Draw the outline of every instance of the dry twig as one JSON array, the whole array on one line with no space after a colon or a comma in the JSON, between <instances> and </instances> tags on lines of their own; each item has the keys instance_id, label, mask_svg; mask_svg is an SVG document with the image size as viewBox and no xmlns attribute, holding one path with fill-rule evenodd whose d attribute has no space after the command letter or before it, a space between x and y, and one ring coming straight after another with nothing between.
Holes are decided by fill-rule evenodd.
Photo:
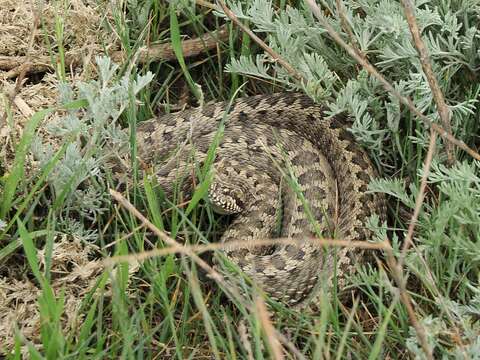
<instances>
[{"instance_id":1,"label":"dry twig","mask_svg":"<svg viewBox=\"0 0 480 360\"><path fill-rule=\"evenodd\" d=\"M254 313L256 309L252 306L244 301L236 288L226 283L224 277L193 252L190 247L180 244L158 228L139 212L128 200L115 190L110 189L110 194L118 203L142 222L142 225L148 228L167 244L177 252L190 257L198 266L208 273L211 278L221 285L225 292L242 304L247 309L251 312ZM297 353L301 353L295 347L295 346L287 341L288 345L292 352ZM283 336L281 340L286 340Z\"/></svg>"},{"instance_id":2,"label":"dry twig","mask_svg":"<svg viewBox=\"0 0 480 360\"><path fill-rule=\"evenodd\" d=\"M206 33L197 38L182 41L182 52L185 58L197 56L209 50L215 49L218 43L228 40L229 33L227 28L224 26L218 30L210 33ZM151 61L157 61L161 60L170 61L176 60L176 56L172 48L171 44L167 43L168 44L162 44L152 45L139 51L138 62L142 64ZM122 51L115 51L110 55L114 61L120 62L125 59L125 53Z\"/></svg>"},{"instance_id":3,"label":"dry twig","mask_svg":"<svg viewBox=\"0 0 480 360\"><path fill-rule=\"evenodd\" d=\"M202 6L208 8L212 10L220 11L221 9L216 5L209 2L205 0L195 0L195 3L200 6Z\"/></svg>"},{"instance_id":4,"label":"dry twig","mask_svg":"<svg viewBox=\"0 0 480 360\"><path fill-rule=\"evenodd\" d=\"M412 3L410 0L401 0L412 37L419 55L420 62L429 84L444 128L448 134L452 134L450 119L450 111L446 103L441 89L440 88L432 69L428 52L424 43L421 37L417 22L416 21ZM455 162L452 144L446 141L446 147L449 165L451 165Z\"/></svg>"},{"instance_id":5,"label":"dry twig","mask_svg":"<svg viewBox=\"0 0 480 360\"><path fill-rule=\"evenodd\" d=\"M8 79L18 76L22 70L22 66L26 66L25 73L39 73L49 71L55 68L51 64L50 56L37 57L33 63L29 61L28 56L20 56L16 57L0 56L0 70L9 71L1 77ZM186 40L182 42L182 49L184 57L194 57L206 51L213 49L217 46L218 42L222 42L228 40L228 31L225 26L217 31L211 33L207 33L198 38ZM166 44L158 44L139 49L138 56L138 62L142 64L151 61L175 61L176 57L170 43ZM80 56L67 54L65 57L65 66L69 68L75 68L83 64ZM122 51L115 51L109 54L113 61L118 62L125 60L126 54Z\"/></svg>"},{"instance_id":6,"label":"dry twig","mask_svg":"<svg viewBox=\"0 0 480 360\"><path fill-rule=\"evenodd\" d=\"M412 100L399 93L368 61L365 57L361 56L354 48L347 44L325 19L320 9L317 5L314 0L305 0L312 11L322 25L334 40L346 50L348 54L364 67L369 73L380 81L386 90L390 92L406 105L421 119L429 126L432 131L436 131L440 136L455 144L466 151L475 158L480 159L480 155L455 138L440 126L432 122L416 108ZM391 247L385 249L387 256L387 262L392 271L392 275L399 288L400 298L406 309L411 323L416 331L417 338L425 354L428 359L433 359L433 353L427 341L425 330L418 321L413 307L411 298L406 289L406 281L402 271L403 266L396 261ZM429 168L434 149L434 145L430 145L426 161L426 171ZM416 206L417 218L423 201L423 195L416 199L421 202ZM435 141L435 137L431 136L431 143ZM406 246L408 249L411 239ZM413 226L411 223L413 235Z\"/></svg>"},{"instance_id":7,"label":"dry twig","mask_svg":"<svg viewBox=\"0 0 480 360\"><path fill-rule=\"evenodd\" d=\"M241 320L239 325L238 327L238 331L240 338L240 340L247 353L247 356L248 360L254 360L253 352L249 334L247 328L245 324L245 320Z\"/></svg>"},{"instance_id":8,"label":"dry twig","mask_svg":"<svg viewBox=\"0 0 480 360\"><path fill-rule=\"evenodd\" d=\"M187 249L192 252L198 254L209 251L220 250L225 250L232 251L246 248L251 249L256 247L278 245L298 245L298 241L291 238L274 238L270 239L255 239L255 241L236 240L225 243L216 243L193 245L181 245L181 248L172 246L165 248L151 250L136 254L122 255L111 257L105 260L106 265L110 265L114 263L125 262L133 262L142 261L152 257L163 256L176 253L183 253ZM390 245L385 242L377 243L373 243L365 241L352 241L323 238L305 238L304 240L311 243L322 246L329 247L356 248L371 250L384 250Z\"/></svg>"},{"instance_id":9,"label":"dry twig","mask_svg":"<svg viewBox=\"0 0 480 360\"><path fill-rule=\"evenodd\" d=\"M365 59L366 55L362 52L358 46L356 38L352 31L351 27L349 25L348 19L345 13L345 12L342 0L336 0L336 6L339 16L342 28L344 29L348 36L351 44L353 48L357 53L360 56Z\"/></svg>"},{"instance_id":10,"label":"dry twig","mask_svg":"<svg viewBox=\"0 0 480 360\"><path fill-rule=\"evenodd\" d=\"M272 57L272 59L284 67L291 76L300 81L307 81L299 72L298 73L292 65L285 60L277 53L262 40L257 36L246 26L241 22L239 20L236 16L225 4L223 0L217 0L226 16L231 20L244 32Z\"/></svg>"},{"instance_id":11,"label":"dry twig","mask_svg":"<svg viewBox=\"0 0 480 360\"><path fill-rule=\"evenodd\" d=\"M277 337L277 333L271 322L269 314L265 304L261 297L257 297L255 304L256 312L257 314L265 334L266 339L272 352L273 359L278 360L284 360L283 350L279 340Z\"/></svg>"},{"instance_id":12,"label":"dry twig","mask_svg":"<svg viewBox=\"0 0 480 360\"><path fill-rule=\"evenodd\" d=\"M402 266L397 262L393 253L391 246L386 248L387 262L391 271L391 273L399 289L400 298L407 311L411 324L415 329L417 338L428 360L433 360L433 353L428 343L424 327L419 323L413 306L413 302L406 288L406 280L403 274Z\"/></svg>"},{"instance_id":13,"label":"dry twig","mask_svg":"<svg viewBox=\"0 0 480 360\"><path fill-rule=\"evenodd\" d=\"M294 355L294 359L299 360L306 360L306 358L295 346L285 335L278 331L276 331L276 337L283 345L286 349L290 350L290 352Z\"/></svg>"},{"instance_id":14,"label":"dry twig","mask_svg":"<svg viewBox=\"0 0 480 360\"><path fill-rule=\"evenodd\" d=\"M411 218L406 236L403 245L401 256L399 262L401 268L402 266L408 249L413 243L413 237L414 229L418 219L423 203L425 196L425 192L428 178L433 157L435 150L436 138L436 134L432 129L430 132L430 140L428 149L427 154L425 158L422 177L419 192L416 198L414 212Z\"/></svg>"},{"instance_id":15,"label":"dry twig","mask_svg":"<svg viewBox=\"0 0 480 360\"><path fill-rule=\"evenodd\" d=\"M118 192L110 188L110 194L117 202L138 219L148 228L163 241L181 254L189 256L194 262L210 275L210 277L226 288L224 289L229 289L222 275L216 271L196 254L187 247L178 243L157 227L152 223L142 214L124 197Z\"/></svg>"},{"instance_id":16,"label":"dry twig","mask_svg":"<svg viewBox=\"0 0 480 360\"><path fill-rule=\"evenodd\" d=\"M457 139L449 133L441 126L433 122L426 116L418 110L412 100L408 97L404 96L399 92L378 72L374 66L356 52L354 48L347 44L326 20L320 9L314 0L305 0L305 1L313 13L332 38L336 42L345 49L347 53L359 63L367 72L378 80L379 80L385 89L396 97L414 113L419 118L429 127L433 129L439 136L455 145L467 153L475 159L480 160L480 154L466 145L463 141Z\"/></svg>"}]
</instances>

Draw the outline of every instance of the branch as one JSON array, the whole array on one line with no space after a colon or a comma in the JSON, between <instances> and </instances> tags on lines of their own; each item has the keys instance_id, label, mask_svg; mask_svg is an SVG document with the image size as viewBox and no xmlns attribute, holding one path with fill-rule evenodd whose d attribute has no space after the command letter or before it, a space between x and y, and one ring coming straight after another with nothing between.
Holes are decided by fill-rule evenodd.
<instances>
[{"instance_id":1,"label":"branch","mask_svg":"<svg viewBox=\"0 0 480 360\"><path fill-rule=\"evenodd\" d=\"M425 194L426 187L434 152L435 152L436 133L431 130L430 133L430 140L428 149L426 157L424 162L424 166L423 173L420 186L419 193L416 198L414 212L410 220L408 229L407 234L404 241L400 260L399 262L400 266L403 266L403 262L406 256L407 251L409 247L413 244L412 240L415 226L417 222L420 211L422 207Z\"/></svg>"},{"instance_id":2,"label":"branch","mask_svg":"<svg viewBox=\"0 0 480 360\"><path fill-rule=\"evenodd\" d=\"M10 57L8 56L0 56L0 70L9 71L1 77L6 79L13 78L19 75L22 66L28 65L27 72L31 74L44 72L54 70L54 66L52 66L50 57L46 56L37 57L34 62L30 62L27 56ZM182 50L185 57L194 57L208 50L215 48L219 42L227 41L228 37L228 31L225 26L219 30L211 33L207 33L198 38L182 41ZM143 64L152 61L175 61L176 57L170 43L165 44L158 44L139 49L138 58L138 63ZM71 68L79 67L82 63L81 57L75 54L65 55L65 63L66 67ZM113 51L108 55L116 62L120 62L126 59L125 51Z\"/></svg>"},{"instance_id":3,"label":"branch","mask_svg":"<svg viewBox=\"0 0 480 360\"><path fill-rule=\"evenodd\" d=\"M263 300L259 295L255 302L255 310L261 325L265 333L266 339L272 353L272 358L276 360L284 360L283 350L274 327L273 326L267 309Z\"/></svg>"},{"instance_id":4,"label":"branch","mask_svg":"<svg viewBox=\"0 0 480 360\"><path fill-rule=\"evenodd\" d=\"M393 87L376 69L367 59L359 55L351 46L347 44L326 20L323 15L320 9L314 0L305 0L305 1L319 21L333 39L337 43L344 48L346 52L360 64L370 75L374 77L382 84L385 89L396 97L405 105L420 119L425 123L425 125L431 128L442 138L450 142L466 152L475 159L480 160L480 154L466 145L463 141L457 139L441 126L433 122L426 116L418 110L412 100L408 97L404 96Z\"/></svg>"},{"instance_id":5,"label":"branch","mask_svg":"<svg viewBox=\"0 0 480 360\"><path fill-rule=\"evenodd\" d=\"M110 265L121 262L135 262L145 260L149 258L178 253L185 253L186 250L198 254L210 251L221 250L230 251L242 249L251 249L264 246L283 245L298 245L298 239L290 238L272 238L268 239L255 239L255 241L239 240L233 240L226 243L214 243L194 245L183 245L180 247L174 246L146 251L137 254L119 255L111 257L105 260L106 265ZM318 246L328 247L351 248L370 250L385 250L388 245L386 242L374 243L363 240L352 241L324 238L304 238L305 242Z\"/></svg>"},{"instance_id":6,"label":"branch","mask_svg":"<svg viewBox=\"0 0 480 360\"><path fill-rule=\"evenodd\" d=\"M278 63L293 77L297 80L302 81L306 81L303 75L302 75L289 63L285 60L277 53L262 40L257 36L246 26L241 22L239 20L236 16L225 4L223 0L217 0L220 6L227 17L233 22L245 33L253 40L263 49Z\"/></svg>"},{"instance_id":7,"label":"branch","mask_svg":"<svg viewBox=\"0 0 480 360\"><path fill-rule=\"evenodd\" d=\"M265 330L269 335L273 335L276 339L271 339L272 350L276 355L276 359L283 359L280 351L281 349L279 342L283 342L293 353L300 353L298 349L292 344L280 333L275 330L269 319L263 302L257 299L256 304L247 304L243 299L237 289L233 284L227 284L224 277L202 259L193 251L191 246L182 245L166 234L152 223L142 214L124 197L117 191L110 189L110 195L123 207L130 213L140 220L143 226L147 227L169 246L171 250L190 257L198 266L208 273L211 278L221 285L226 294L234 298L252 313L259 314L264 317L260 320ZM106 261L105 265L113 265L115 261ZM132 260L127 258L125 261ZM116 257L117 260L121 257ZM297 358L302 360L302 357Z\"/></svg>"},{"instance_id":8,"label":"branch","mask_svg":"<svg viewBox=\"0 0 480 360\"><path fill-rule=\"evenodd\" d=\"M241 302L242 298L235 288L227 284L223 276L214 269L190 249L184 245L180 244L157 227L152 223L142 214L124 197L118 192L110 188L110 195L124 208L142 222L142 224L148 228L163 241L174 249L179 253L188 256L214 280L218 283L223 286L225 291L229 292L236 299Z\"/></svg>"},{"instance_id":9,"label":"branch","mask_svg":"<svg viewBox=\"0 0 480 360\"><path fill-rule=\"evenodd\" d=\"M412 100L400 94L369 62L366 58L361 56L356 50L344 42L340 36L330 25L326 20L314 0L305 0L312 11L319 21L325 28L332 38L339 44L359 63L373 76L379 80L383 85L385 89L393 94L405 104L421 119L433 130L437 132L443 137L457 142L460 147L461 143L467 149L480 158L480 155L470 149L462 142L456 139L437 124L433 123L416 108ZM406 288L406 281L402 271L402 265L396 261L391 247L385 247L387 258L387 262L391 270L394 279L400 291L400 298L407 311L411 324L415 328L417 338L427 358L433 360L433 353L428 343L425 330L421 324L419 323L412 304L412 300ZM431 145L425 162L426 166L426 172L428 172L429 164L433 155L434 145ZM420 195L417 199L417 205L415 210L417 213L417 218L424 198ZM433 135L430 140L434 142L435 138ZM413 227L411 224L411 231L413 235ZM404 246L404 251L408 246L409 244ZM424 185L426 184L426 179Z\"/></svg>"},{"instance_id":10,"label":"branch","mask_svg":"<svg viewBox=\"0 0 480 360\"><path fill-rule=\"evenodd\" d=\"M387 262L391 271L393 277L399 289L400 294L400 298L406 309L411 323L415 329L417 338L425 354L427 359L433 360L433 353L428 343L425 331L423 327L418 321L416 314L413 307L413 302L406 288L406 280L403 275L402 268L398 262L395 259L391 246L386 248Z\"/></svg>"},{"instance_id":11,"label":"branch","mask_svg":"<svg viewBox=\"0 0 480 360\"><path fill-rule=\"evenodd\" d=\"M409 27L413 39L418 53L422 68L425 74L432 92L443 127L448 134L452 134L450 119L450 111L447 105L446 105L444 97L432 69L428 52L422 39L420 33L415 17L412 2L409 0L401 0ZM453 147L450 143L446 143L446 147L448 159L448 163L452 166L455 161L453 154Z\"/></svg>"},{"instance_id":12,"label":"branch","mask_svg":"<svg viewBox=\"0 0 480 360\"><path fill-rule=\"evenodd\" d=\"M194 57L216 47L218 43L228 40L229 33L227 28L224 26L218 30L210 33L205 33L200 37L193 39L182 41L182 50L184 57ZM141 49L138 58L138 62L143 64L149 61L155 61L164 60L169 61L176 60L176 56L170 43L162 44L153 45L149 47ZM112 60L119 62L125 59L125 53L122 51L116 51L111 54Z\"/></svg>"},{"instance_id":13,"label":"branch","mask_svg":"<svg viewBox=\"0 0 480 360\"><path fill-rule=\"evenodd\" d=\"M353 48L359 56L360 56L365 59L366 55L365 54L361 52L360 48L358 47L357 40L355 36L352 31L351 27L349 25L348 19L346 15L342 0L336 0L336 5L337 11L339 15L341 25L347 34Z\"/></svg>"}]
</instances>

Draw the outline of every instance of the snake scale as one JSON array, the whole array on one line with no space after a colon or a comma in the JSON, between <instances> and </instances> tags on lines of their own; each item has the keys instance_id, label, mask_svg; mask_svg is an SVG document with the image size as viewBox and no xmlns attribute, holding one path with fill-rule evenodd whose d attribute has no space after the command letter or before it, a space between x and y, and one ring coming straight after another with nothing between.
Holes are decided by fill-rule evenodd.
<instances>
[{"instance_id":1,"label":"snake scale","mask_svg":"<svg viewBox=\"0 0 480 360\"><path fill-rule=\"evenodd\" d=\"M158 181L167 196L172 196L178 178L188 178L192 173L192 157L199 163L205 162L212 141L219 139L211 171L213 175L207 198L220 213L237 214L222 236L221 241L244 240L250 245L257 239L288 237L294 239L294 244L252 247L230 250L226 247L224 254L257 283L273 298L292 306L302 306L315 296L320 284L331 283L335 273L341 287L344 274L352 271L355 264L364 258L359 250L325 248L304 240L313 236L334 237L347 240L366 240L372 236L365 226L366 219L373 213L382 214L383 208L381 196L367 192L367 185L376 173L366 154L355 142L348 128L347 116L326 117L324 108L305 95L292 92L236 99L229 108L228 103L213 103L139 123L137 131L138 156L144 163L153 164ZM183 189L187 194L193 191L192 181L184 181ZM222 124L224 133L218 138L218 129Z\"/></svg>"}]
</instances>

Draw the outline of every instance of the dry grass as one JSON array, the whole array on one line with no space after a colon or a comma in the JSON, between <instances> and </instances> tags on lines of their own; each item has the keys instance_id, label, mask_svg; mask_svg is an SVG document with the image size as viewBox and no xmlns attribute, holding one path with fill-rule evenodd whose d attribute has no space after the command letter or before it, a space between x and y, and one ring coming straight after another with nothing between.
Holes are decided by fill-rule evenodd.
<instances>
[{"instance_id":1,"label":"dry grass","mask_svg":"<svg viewBox=\"0 0 480 360\"><path fill-rule=\"evenodd\" d=\"M56 42L55 25L55 16L58 15L64 25L64 44L67 55L79 58L93 60L92 55L103 51L103 45L107 38L108 47L119 48L119 43L114 36L98 31L101 23L106 17L104 8L99 7L95 1L71 0L67 9L56 7L55 2L49 2L38 8L39 1L27 0L20 7L18 1L10 0L0 0L0 61L10 58L22 57L32 59L43 57L50 59L50 54L56 54L58 50ZM50 72L35 76L26 75L20 83L16 77L24 69L25 63L13 69L0 68L0 175L8 174L13 164L17 144L22 135L24 126L33 114L43 109L56 106L58 99L59 76ZM86 244L71 236L59 235L54 240L50 273L52 277L51 286L58 296L63 291L65 304L62 325L65 332L76 331L82 322L83 316L79 311L84 297L95 285L104 268L101 262L90 259L100 257L97 247L92 244ZM24 273L24 264L9 261L0 265L0 343L7 348L13 348L15 340L15 329L19 329L25 341L40 347L40 325L41 321L38 303L38 299L42 291L39 285L33 279L18 275ZM54 149L58 149L62 140L48 135L44 130L49 123L58 119L61 114L57 113L45 119L38 130L50 143ZM38 170L37 163L30 153L25 162L26 177L33 177ZM83 73L71 73L69 81L85 80L90 75L85 72L90 67L84 62ZM35 21L36 13L42 21ZM45 254L39 253L41 260ZM41 264L43 270L45 264Z\"/></svg>"},{"instance_id":2,"label":"dry grass","mask_svg":"<svg viewBox=\"0 0 480 360\"><path fill-rule=\"evenodd\" d=\"M63 292L65 301L62 325L64 332L78 331L84 315L80 311L84 296L94 288L98 277L103 271L102 263L98 261L92 261L91 257L99 257L98 247L91 245L87 246L77 239L63 235L54 239L53 250L51 256L50 273L52 277L51 285L57 296ZM13 348L15 336L15 329L18 328L25 340L40 347L41 343L40 335L41 319L38 302L42 290L35 280L18 275L24 273L23 265L9 262L0 267L0 273L6 274L0 278L0 317L2 321L0 325L0 341L6 348ZM41 263L41 269L45 270L45 263Z\"/></svg>"}]
</instances>

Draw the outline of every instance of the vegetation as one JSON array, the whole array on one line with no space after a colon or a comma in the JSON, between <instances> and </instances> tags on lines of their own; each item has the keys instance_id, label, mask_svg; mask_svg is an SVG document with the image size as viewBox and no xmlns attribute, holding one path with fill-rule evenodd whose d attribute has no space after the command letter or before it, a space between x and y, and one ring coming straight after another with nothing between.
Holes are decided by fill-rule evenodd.
<instances>
[{"instance_id":1,"label":"vegetation","mask_svg":"<svg viewBox=\"0 0 480 360\"><path fill-rule=\"evenodd\" d=\"M24 126L10 164L0 165L0 248L0 276L32 283L41 326L35 334L26 337L20 325L13 342L0 346L8 358L15 359L26 353L32 358L109 358L246 359L293 358L322 359L429 358L425 346L433 351L434 358L478 358L480 353L480 237L480 162L458 148L453 148L454 164L448 163L446 141L432 133L427 125L338 45L304 1L237 0L226 3L239 20L255 32L278 56L295 69L293 74L235 25L218 6L204 2L133 0L113 5L101 28L103 32L115 33L126 58L116 66L108 57L96 57L95 72L78 81L69 80L62 19L58 14L54 41L47 41L59 82L57 106L35 113ZM186 204L180 194L174 199L165 199L150 177L139 180L142 168L135 159L135 124L187 104L199 105L208 100L229 100L237 92L244 96L290 90L303 91L327 107L329 116L347 111L354 121L351 130L356 139L367 149L381 176L369 189L389 194L388 224L380 224L374 216L369 223L378 240L389 238L408 284L405 290L395 282L382 254L378 254L379 266L364 266L348 282L359 289L359 297L346 304L326 296L320 305L320 315L294 311L250 291L251 301L241 301L225 288L202 275L191 256L168 254L133 263L102 267L101 258L136 253L166 245L130 211L111 199L108 189L118 189L118 180L110 164L119 158L129 159L135 185L122 194L160 230L165 230L170 238L189 244L203 244L216 240L226 222L201 199L206 180L200 170L197 194ZM476 0L422 0L415 3L416 18L438 83L451 114L452 135L472 148L478 147L480 77L480 3ZM395 0L320 0L323 19L349 44L432 122L441 124L430 85L422 67L402 6ZM83 291L70 292L74 282L61 281L55 257L67 241L75 241L90 250L83 266L92 268ZM194 58L186 58L182 45L185 35L195 39L226 26L229 38ZM138 62L140 48L157 43L170 43L176 59ZM413 245L402 260L401 248L415 209L420 210L413 234ZM418 323L417 331L405 306L404 291L411 300ZM5 96L5 121L11 124L15 104ZM76 322L69 321L71 297L78 299L74 307ZM80 271L74 261L61 271ZM425 344L417 335L419 327L426 332ZM434 151L431 162L424 160L429 149ZM58 8L71 9L70 1L64 1ZM0 302L7 288L0 282ZM35 166L27 167L32 153ZM128 126L130 136L119 130ZM51 138L61 139L51 146ZM59 116L44 122L54 113Z\"/></svg>"}]
</instances>

